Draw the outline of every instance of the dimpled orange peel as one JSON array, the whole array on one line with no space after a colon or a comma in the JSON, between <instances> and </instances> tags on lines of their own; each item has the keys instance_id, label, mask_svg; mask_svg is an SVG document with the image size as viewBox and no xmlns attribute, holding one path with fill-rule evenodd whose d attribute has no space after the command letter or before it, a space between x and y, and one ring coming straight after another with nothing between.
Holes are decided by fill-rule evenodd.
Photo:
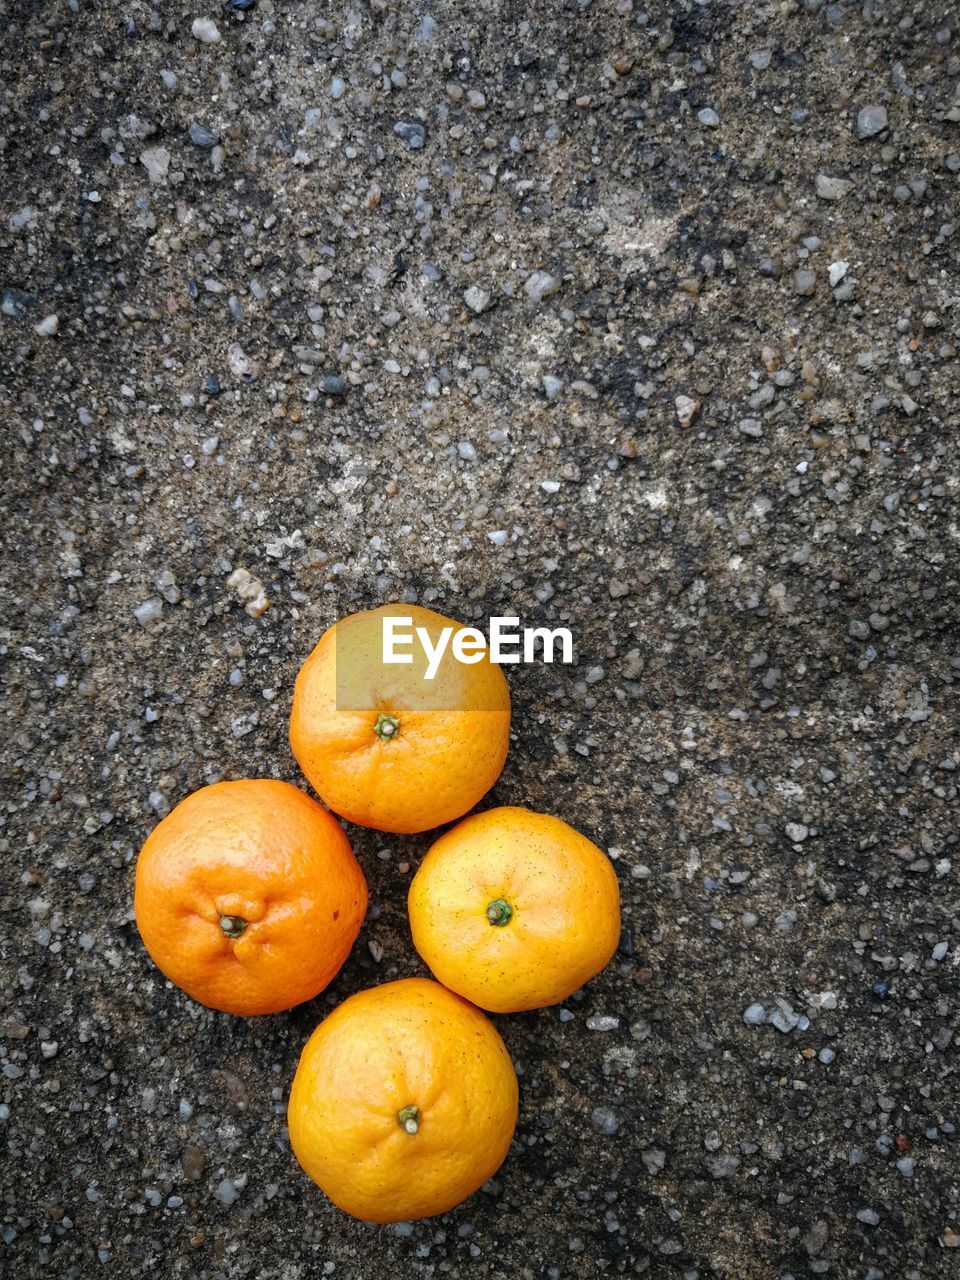
<instances>
[{"instance_id":1,"label":"dimpled orange peel","mask_svg":"<svg viewBox=\"0 0 960 1280\"><path fill-rule=\"evenodd\" d=\"M337 1007L315 1031L302 1052L289 1099L288 1120L292 1148L305 1171L340 1208L361 1219L380 1223L416 1219L445 1212L476 1191L499 1168L509 1149L517 1118L518 1089L515 1071L504 1043L489 1019L472 1005L431 980L412 977L359 992Z\"/></svg>"},{"instance_id":2,"label":"dimpled orange peel","mask_svg":"<svg viewBox=\"0 0 960 1280\"><path fill-rule=\"evenodd\" d=\"M264 779L216 783L191 794L158 824L145 842L137 863L134 906L137 923L147 951L164 974L200 1003L229 1013L251 1015L277 1012L312 998L327 986L346 959L363 921L367 903L367 884L347 839L335 818L307 794L284 782Z\"/></svg>"},{"instance_id":3,"label":"dimpled orange peel","mask_svg":"<svg viewBox=\"0 0 960 1280\"><path fill-rule=\"evenodd\" d=\"M471 816L440 837L425 856L409 890L408 905L414 946L441 983L483 1008L496 1012L516 1012L552 1005L565 999L609 963L617 947L620 930L619 888L612 862L597 846L560 819L517 807L502 807Z\"/></svg>"}]
</instances>

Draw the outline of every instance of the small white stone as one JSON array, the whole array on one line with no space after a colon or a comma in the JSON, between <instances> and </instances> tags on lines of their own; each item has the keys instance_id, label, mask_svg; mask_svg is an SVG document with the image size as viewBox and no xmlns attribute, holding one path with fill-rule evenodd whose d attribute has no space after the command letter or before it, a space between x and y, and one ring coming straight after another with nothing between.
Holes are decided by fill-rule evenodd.
<instances>
[{"instance_id":1,"label":"small white stone","mask_svg":"<svg viewBox=\"0 0 960 1280\"><path fill-rule=\"evenodd\" d=\"M134 609L134 615L140 625L146 627L161 619L163 608L163 602L160 597L155 596L148 599Z\"/></svg>"},{"instance_id":2,"label":"small white stone","mask_svg":"<svg viewBox=\"0 0 960 1280\"><path fill-rule=\"evenodd\" d=\"M559 481L551 480L545 480L541 482L541 487L543 491L549 494L554 494L559 491L560 487Z\"/></svg>"},{"instance_id":3,"label":"small white stone","mask_svg":"<svg viewBox=\"0 0 960 1280\"><path fill-rule=\"evenodd\" d=\"M797 843L804 841L809 835L809 828L803 824L797 823L788 823L785 828L785 832L790 840Z\"/></svg>"},{"instance_id":4,"label":"small white stone","mask_svg":"<svg viewBox=\"0 0 960 1280\"><path fill-rule=\"evenodd\" d=\"M592 1031L605 1032L616 1030L619 1026L619 1018L615 1016L602 1014L590 1015L586 1020L587 1029Z\"/></svg>"},{"instance_id":5,"label":"small white stone","mask_svg":"<svg viewBox=\"0 0 960 1280\"><path fill-rule=\"evenodd\" d=\"M165 181L168 173L171 161L171 154L166 147L155 147L144 150L139 158L141 164L146 168L149 181L153 184L158 184Z\"/></svg>"},{"instance_id":6,"label":"small white stone","mask_svg":"<svg viewBox=\"0 0 960 1280\"><path fill-rule=\"evenodd\" d=\"M817 173L815 180L815 187L817 196L824 200L834 201L843 199L853 187L854 183L850 180Z\"/></svg>"},{"instance_id":7,"label":"small white stone","mask_svg":"<svg viewBox=\"0 0 960 1280\"><path fill-rule=\"evenodd\" d=\"M701 402L686 395L680 395L675 398L675 406L680 427L686 428L690 426L701 408Z\"/></svg>"},{"instance_id":8,"label":"small white stone","mask_svg":"<svg viewBox=\"0 0 960 1280\"><path fill-rule=\"evenodd\" d=\"M717 112L712 108L707 107L702 109L698 113L698 121L703 127L714 128L719 126L720 120Z\"/></svg>"},{"instance_id":9,"label":"small white stone","mask_svg":"<svg viewBox=\"0 0 960 1280\"><path fill-rule=\"evenodd\" d=\"M167 602L171 604L178 604L182 597L175 575L171 569L165 568L155 577L155 586Z\"/></svg>"},{"instance_id":10,"label":"small white stone","mask_svg":"<svg viewBox=\"0 0 960 1280\"><path fill-rule=\"evenodd\" d=\"M224 1178L218 1185L214 1193L216 1198L227 1208L231 1207L238 1198L239 1193L234 1182L228 1178Z\"/></svg>"},{"instance_id":11,"label":"small white stone","mask_svg":"<svg viewBox=\"0 0 960 1280\"><path fill-rule=\"evenodd\" d=\"M477 285L473 285L467 289L463 296L465 305L478 316L488 310L492 304L492 295L486 290Z\"/></svg>"},{"instance_id":12,"label":"small white stone","mask_svg":"<svg viewBox=\"0 0 960 1280\"><path fill-rule=\"evenodd\" d=\"M250 378L255 377L258 371L258 366L243 350L239 344L233 343L228 347L227 356L229 367L234 375L241 378Z\"/></svg>"},{"instance_id":13,"label":"small white stone","mask_svg":"<svg viewBox=\"0 0 960 1280\"><path fill-rule=\"evenodd\" d=\"M559 291L561 284L560 280L546 272L537 270L533 272L524 283L524 290L531 301L538 303L553 296Z\"/></svg>"},{"instance_id":14,"label":"small white stone","mask_svg":"<svg viewBox=\"0 0 960 1280\"><path fill-rule=\"evenodd\" d=\"M191 29L192 35L203 43L208 44L220 43L222 37L216 24L210 17L199 17L193 21Z\"/></svg>"},{"instance_id":15,"label":"small white stone","mask_svg":"<svg viewBox=\"0 0 960 1280\"><path fill-rule=\"evenodd\" d=\"M829 283L831 288L835 287L845 276L849 265L847 261L843 260L839 260L830 264L829 269Z\"/></svg>"},{"instance_id":16,"label":"small white stone","mask_svg":"<svg viewBox=\"0 0 960 1280\"><path fill-rule=\"evenodd\" d=\"M244 568L238 568L227 578L227 586L235 590L240 599L244 604L245 610L250 617L259 618L269 609L270 603L262 583Z\"/></svg>"},{"instance_id":17,"label":"small white stone","mask_svg":"<svg viewBox=\"0 0 960 1280\"><path fill-rule=\"evenodd\" d=\"M59 318L57 314L51 313L34 326L34 332L41 336L53 336L57 334L59 330Z\"/></svg>"},{"instance_id":18,"label":"small white stone","mask_svg":"<svg viewBox=\"0 0 960 1280\"><path fill-rule=\"evenodd\" d=\"M18 231L25 227L30 225L35 219L35 211L33 207L29 206L24 206L8 218L8 227L10 231Z\"/></svg>"},{"instance_id":19,"label":"small white stone","mask_svg":"<svg viewBox=\"0 0 960 1280\"><path fill-rule=\"evenodd\" d=\"M871 138L885 131L888 126L888 116L886 108L881 104L869 104L860 109L856 123L856 134L859 139L864 140Z\"/></svg>"}]
</instances>

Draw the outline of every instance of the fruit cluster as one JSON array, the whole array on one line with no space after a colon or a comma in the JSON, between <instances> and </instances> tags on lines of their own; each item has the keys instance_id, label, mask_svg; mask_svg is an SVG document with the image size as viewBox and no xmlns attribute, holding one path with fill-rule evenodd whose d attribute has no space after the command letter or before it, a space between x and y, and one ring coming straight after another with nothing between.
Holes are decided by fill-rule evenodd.
<instances>
[{"instance_id":1,"label":"fruit cluster","mask_svg":"<svg viewBox=\"0 0 960 1280\"><path fill-rule=\"evenodd\" d=\"M495 783L507 756L510 721L509 690L500 668L487 660L467 666L446 653L434 678L425 681L425 659L401 667L382 664L382 617L410 616L433 637L454 623L423 608L388 606L347 617L326 632L297 675L290 725L290 743L302 770L329 810L286 782L266 779L216 783L189 796L150 833L136 865L135 912L143 943L160 970L199 1003L246 1016L278 1012L317 996L337 974L359 933L368 902L366 880L335 813L358 825L398 833L420 832L462 818ZM443 1213L472 1193L497 1170L509 1149L517 1118L519 1086L507 1048L482 1009L506 1014L561 1002L604 967L616 949L620 925L617 877L605 853L558 818L511 806L481 812L446 831L428 851L409 888L408 909L414 946L439 982L415 977L380 985L348 998L320 1024L303 1050L289 1098L288 1121L292 1147L303 1168L338 1206L359 1218L380 1223Z\"/></svg>"}]
</instances>

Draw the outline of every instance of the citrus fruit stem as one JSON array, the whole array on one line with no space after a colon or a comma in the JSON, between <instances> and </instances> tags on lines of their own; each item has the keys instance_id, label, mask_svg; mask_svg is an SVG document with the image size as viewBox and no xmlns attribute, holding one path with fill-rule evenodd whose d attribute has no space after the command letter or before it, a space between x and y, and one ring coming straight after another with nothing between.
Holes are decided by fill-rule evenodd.
<instances>
[{"instance_id":1,"label":"citrus fruit stem","mask_svg":"<svg viewBox=\"0 0 960 1280\"><path fill-rule=\"evenodd\" d=\"M399 718L386 714L380 713L374 726L374 733L384 741L388 741L397 735L399 730L400 724Z\"/></svg>"},{"instance_id":2,"label":"citrus fruit stem","mask_svg":"<svg viewBox=\"0 0 960 1280\"><path fill-rule=\"evenodd\" d=\"M398 1123L408 1134L412 1135L417 1133L419 1128L419 1115L417 1105L409 1105L398 1111L397 1116Z\"/></svg>"},{"instance_id":3,"label":"citrus fruit stem","mask_svg":"<svg viewBox=\"0 0 960 1280\"><path fill-rule=\"evenodd\" d=\"M506 925L513 916L513 908L507 901L501 898L490 902L486 910L486 917L491 925L501 927Z\"/></svg>"},{"instance_id":4,"label":"citrus fruit stem","mask_svg":"<svg viewBox=\"0 0 960 1280\"><path fill-rule=\"evenodd\" d=\"M219 920L220 927L226 937L232 939L236 939L240 937L246 929L249 922L241 917L228 915L222 915Z\"/></svg>"}]
</instances>

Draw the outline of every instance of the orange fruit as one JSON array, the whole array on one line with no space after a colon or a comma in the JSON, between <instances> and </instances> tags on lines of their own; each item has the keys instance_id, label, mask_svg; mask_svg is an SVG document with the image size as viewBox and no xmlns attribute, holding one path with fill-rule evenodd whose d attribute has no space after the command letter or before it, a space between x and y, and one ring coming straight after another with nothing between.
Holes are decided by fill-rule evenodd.
<instances>
[{"instance_id":1,"label":"orange fruit","mask_svg":"<svg viewBox=\"0 0 960 1280\"><path fill-rule=\"evenodd\" d=\"M620 925L618 880L611 861L597 846L560 819L517 807L502 807L470 817L440 837L428 851L410 886L408 904L414 946L441 983L483 1008L497 1012L514 1012L547 1006L562 1001L608 964L618 944Z\"/></svg>"},{"instance_id":2,"label":"orange fruit","mask_svg":"<svg viewBox=\"0 0 960 1280\"><path fill-rule=\"evenodd\" d=\"M134 907L144 945L161 971L198 1002L229 1013L249 1015L277 1012L309 999L325 988L343 964L360 929L367 906L367 882L344 833L333 816L295 786L276 780L246 780L208 785L189 796L158 824L143 845L137 864Z\"/></svg>"},{"instance_id":3,"label":"orange fruit","mask_svg":"<svg viewBox=\"0 0 960 1280\"><path fill-rule=\"evenodd\" d=\"M352 823L391 832L412 833L436 827L463 815L490 789L502 770L509 742L510 704L508 685L500 669L484 652L480 661L470 666L456 659L452 647L461 625L417 606L390 605L348 616L327 630L300 670L295 685L290 725L290 745L307 779L329 807ZM425 679L429 661L419 642L401 651L414 659L410 665L390 665L383 662L383 618L411 617L413 626L425 629L435 647L444 628L454 629L433 679Z\"/></svg>"},{"instance_id":4,"label":"orange fruit","mask_svg":"<svg viewBox=\"0 0 960 1280\"><path fill-rule=\"evenodd\" d=\"M509 1148L517 1119L519 1087L509 1053L493 1024L478 1009L429 979L413 978L380 985L349 997L324 1020L305 1045L295 1076L288 1105L288 1124L293 1151L305 1171L340 1208L360 1219L376 1222L403 1221L443 1213L469 1196L497 1171Z\"/></svg>"}]
</instances>

